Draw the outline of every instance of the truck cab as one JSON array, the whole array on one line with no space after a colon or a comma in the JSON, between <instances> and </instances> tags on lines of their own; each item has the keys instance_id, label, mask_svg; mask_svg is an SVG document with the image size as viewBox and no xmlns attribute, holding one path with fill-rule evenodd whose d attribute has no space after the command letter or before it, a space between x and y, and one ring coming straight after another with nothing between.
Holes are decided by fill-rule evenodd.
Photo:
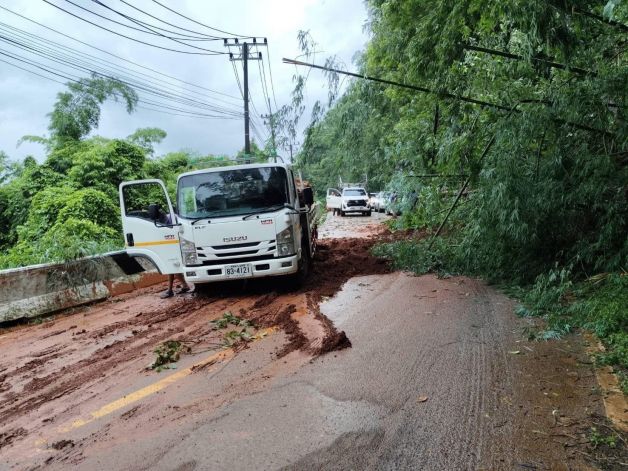
<instances>
[{"instance_id":1,"label":"truck cab","mask_svg":"<svg viewBox=\"0 0 628 471\"><path fill-rule=\"evenodd\" d=\"M193 283L208 283L225 280L287 275L302 281L306 275L316 247L316 207L311 188L298 188L293 170L288 165L275 163L228 166L189 172L179 175L176 188L176 212L163 182L159 180L148 180L124 182L120 185L120 202L126 249L129 255L149 258L162 274L183 273L186 280Z\"/></svg>"}]
</instances>

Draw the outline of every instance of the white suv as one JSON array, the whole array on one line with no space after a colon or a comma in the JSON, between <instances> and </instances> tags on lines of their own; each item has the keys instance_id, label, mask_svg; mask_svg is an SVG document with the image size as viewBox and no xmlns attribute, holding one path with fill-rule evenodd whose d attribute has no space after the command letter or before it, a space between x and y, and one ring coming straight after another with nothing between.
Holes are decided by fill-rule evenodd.
<instances>
[{"instance_id":1,"label":"white suv","mask_svg":"<svg viewBox=\"0 0 628 471\"><path fill-rule=\"evenodd\" d=\"M329 189L328 192L327 207L335 212L339 212L341 216L345 216L346 213L358 212L370 217L371 213L371 208L369 204L369 196L365 189L360 187L351 187L349 188L344 188L341 192L334 189Z\"/></svg>"}]
</instances>

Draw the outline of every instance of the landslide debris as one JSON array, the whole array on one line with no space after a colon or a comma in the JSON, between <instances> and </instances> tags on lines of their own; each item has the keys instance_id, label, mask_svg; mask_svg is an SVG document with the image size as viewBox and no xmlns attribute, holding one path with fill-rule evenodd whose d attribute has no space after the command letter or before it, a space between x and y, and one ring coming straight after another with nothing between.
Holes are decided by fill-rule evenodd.
<instances>
[{"instance_id":1,"label":"landslide debris","mask_svg":"<svg viewBox=\"0 0 628 471\"><path fill-rule=\"evenodd\" d=\"M323 299L334 295L348 279L354 276L388 273L390 269L387 263L371 255L370 250L377 240L374 236L370 238L329 239L320 241L309 278L304 286L296 292L289 292L282 288L280 279L259 280L248 285L218 286L166 300L158 299L163 286L158 285L115 297L109 301L57 316L46 326L32 325L13 330L5 335L5 357L0 360L1 381L0 396L0 448L21 440L28 435L26 418L29 413L62 398L67 404L66 409L72 409L72 400L80 395L80 390L91 387L113 372L141 371L149 361L156 369L175 362L178 356L194 347L192 353L222 346L224 334L214 329L210 320L229 311L228 326L244 321L258 329L272 327L283 330L288 342L277 355L282 356L296 350L317 355L351 346L350 339L319 311L318 305ZM236 348L248 348L249 342L242 341ZM27 351L18 347L26 342L29 346Z\"/></svg>"}]
</instances>

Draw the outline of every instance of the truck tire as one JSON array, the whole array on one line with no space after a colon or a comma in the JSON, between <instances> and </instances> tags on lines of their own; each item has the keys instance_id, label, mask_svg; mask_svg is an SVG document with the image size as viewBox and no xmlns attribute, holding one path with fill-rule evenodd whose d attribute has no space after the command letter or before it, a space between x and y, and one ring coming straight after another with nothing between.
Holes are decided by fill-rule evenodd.
<instances>
[{"instance_id":1,"label":"truck tire","mask_svg":"<svg viewBox=\"0 0 628 471\"><path fill-rule=\"evenodd\" d=\"M309 250L307 248L307 242L303 241L302 257L298 264L298 269L296 273L289 276L289 280L288 285L290 290L297 290L301 288L304 284L309 274L311 262L311 258Z\"/></svg>"},{"instance_id":2,"label":"truck tire","mask_svg":"<svg viewBox=\"0 0 628 471\"><path fill-rule=\"evenodd\" d=\"M345 216L345 212L341 210L340 211L340 216L343 217Z\"/></svg>"},{"instance_id":3,"label":"truck tire","mask_svg":"<svg viewBox=\"0 0 628 471\"><path fill-rule=\"evenodd\" d=\"M365 213L367 217L370 217L372 213L371 211L368 211Z\"/></svg>"}]
</instances>

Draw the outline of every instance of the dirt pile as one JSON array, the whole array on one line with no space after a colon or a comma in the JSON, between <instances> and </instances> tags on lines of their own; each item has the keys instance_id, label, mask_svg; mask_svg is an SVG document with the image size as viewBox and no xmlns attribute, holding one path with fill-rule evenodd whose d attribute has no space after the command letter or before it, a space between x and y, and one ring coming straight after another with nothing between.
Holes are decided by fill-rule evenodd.
<instances>
[{"instance_id":1,"label":"dirt pile","mask_svg":"<svg viewBox=\"0 0 628 471\"><path fill-rule=\"evenodd\" d=\"M310 276L303 289L311 294L317 302L323 297L331 297L338 291L347 280L355 276L382 274L390 272L390 267L386 260L374 257L370 252L372 248L380 239L375 237L367 238L343 238L322 240L318 245Z\"/></svg>"},{"instance_id":2,"label":"dirt pile","mask_svg":"<svg viewBox=\"0 0 628 471\"><path fill-rule=\"evenodd\" d=\"M322 240L319 244L312 265L312 270L308 279L304 286L295 292L278 289L276 280L259 280L246 289L258 295L253 302L238 311L241 317L250 321L258 328L276 327L282 330L288 337L288 343L276 354L281 357L295 350L301 350L313 355L320 355L325 353L350 347L351 343L344 331L338 331L331 321L320 312L319 303L326 298L333 296L347 280L356 276L388 273L391 269L386 261L373 256L370 251L373 246L379 239L374 236L366 238L342 238ZM223 294L234 294L241 291L241 285L222 285L218 288ZM199 291L196 299L202 299L209 292Z\"/></svg>"}]
</instances>

